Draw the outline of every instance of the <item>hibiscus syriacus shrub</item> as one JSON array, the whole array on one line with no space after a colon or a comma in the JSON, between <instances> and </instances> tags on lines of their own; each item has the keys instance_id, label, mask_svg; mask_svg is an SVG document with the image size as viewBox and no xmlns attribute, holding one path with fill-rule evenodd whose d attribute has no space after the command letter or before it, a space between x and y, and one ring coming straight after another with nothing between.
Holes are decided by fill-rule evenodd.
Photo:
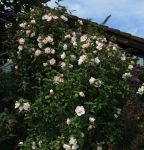
<instances>
[{"instance_id":1,"label":"hibiscus syriacus shrub","mask_svg":"<svg viewBox=\"0 0 144 150\"><path fill-rule=\"evenodd\" d=\"M72 29L69 25L70 15L61 8L59 7L52 10L46 9L32 9L30 13L23 16L23 20L20 24L19 30L17 32L17 43L10 55L13 63L13 70L17 77L19 89L14 103L13 110L17 124L22 128L24 133L20 134L17 146L23 150L37 149L38 150L75 150L79 149L84 150L91 150L95 149L100 150L106 150L112 148L116 150L123 139L123 131L124 123L122 119L123 107L128 100L136 100L135 96L138 88L132 87L130 81L133 76L132 70L135 65L135 61L130 58L125 56L124 50L112 42L106 40L104 34L99 33L99 29L93 27L90 22L86 26L82 20L75 21Z\"/></svg>"}]
</instances>

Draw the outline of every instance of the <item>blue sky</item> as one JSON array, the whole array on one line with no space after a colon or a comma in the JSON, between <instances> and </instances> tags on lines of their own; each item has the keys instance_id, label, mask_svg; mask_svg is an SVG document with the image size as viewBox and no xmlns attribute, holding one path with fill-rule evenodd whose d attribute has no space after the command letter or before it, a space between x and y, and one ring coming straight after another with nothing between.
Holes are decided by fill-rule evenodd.
<instances>
[{"instance_id":1,"label":"blue sky","mask_svg":"<svg viewBox=\"0 0 144 150\"><path fill-rule=\"evenodd\" d=\"M139 36L144 37L144 0L64 0L60 3L65 6L70 10L77 10L73 12L73 14L82 18L89 18L98 23L102 23L106 17L110 14L112 15L106 25L110 27L114 28ZM53 0L50 2L50 6L54 7L54 0Z\"/></svg>"}]
</instances>

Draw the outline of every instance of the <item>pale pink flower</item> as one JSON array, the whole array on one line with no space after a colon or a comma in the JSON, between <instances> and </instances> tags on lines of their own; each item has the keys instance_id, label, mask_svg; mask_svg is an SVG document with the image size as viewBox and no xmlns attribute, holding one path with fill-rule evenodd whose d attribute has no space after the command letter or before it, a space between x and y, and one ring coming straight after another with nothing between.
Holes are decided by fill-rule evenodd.
<instances>
[{"instance_id":1,"label":"pale pink flower","mask_svg":"<svg viewBox=\"0 0 144 150\"><path fill-rule=\"evenodd\" d=\"M50 54L51 53L51 49L48 47L44 49L44 50L46 54Z\"/></svg>"},{"instance_id":2,"label":"pale pink flower","mask_svg":"<svg viewBox=\"0 0 144 150\"><path fill-rule=\"evenodd\" d=\"M99 64L100 62L99 58L97 56L94 60L96 64Z\"/></svg>"},{"instance_id":3,"label":"pale pink flower","mask_svg":"<svg viewBox=\"0 0 144 150\"><path fill-rule=\"evenodd\" d=\"M104 45L104 44L97 41L96 44L97 44L96 48L99 50L103 50L102 49Z\"/></svg>"},{"instance_id":4,"label":"pale pink flower","mask_svg":"<svg viewBox=\"0 0 144 150\"><path fill-rule=\"evenodd\" d=\"M82 35L84 36L81 36L80 40L81 42L85 42L88 38L87 35Z\"/></svg>"},{"instance_id":5,"label":"pale pink flower","mask_svg":"<svg viewBox=\"0 0 144 150\"><path fill-rule=\"evenodd\" d=\"M54 77L54 83L58 84L64 82L63 75L64 74L61 74Z\"/></svg>"},{"instance_id":6,"label":"pale pink flower","mask_svg":"<svg viewBox=\"0 0 144 150\"><path fill-rule=\"evenodd\" d=\"M47 42L52 43L53 42L53 38L51 36L47 36L46 39Z\"/></svg>"},{"instance_id":7,"label":"pale pink flower","mask_svg":"<svg viewBox=\"0 0 144 150\"><path fill-rule=\"evenodd\" d=\"M82 44L82 48L84 49L89 47L90 46L89 41L88 43Z\"/></svg>"},{"instance_id":8,"label":"pale pink flower","mask_svg":"<svg viewBox=\"0 0 144 150\"><path fill-rule=\"evenodd\" d=\"M38 49L35 51L35 56L37 56L41 55L42 52Z\"/></svg>"},{"instance_id":9,"label":"pale pink flower","mask_svg":"<svg viewBox=\"0 0 144 150\"><path fill-rule=\"evenodd\" d=\"M28 23L24 22L18 25L22 28L25 28L27 24Z\"/></svg>"},{"instance_id":10,"label":"pale pink flower","mask_svg":"<svg viewBox=\"0 0 144 150\"><path fill-rule=\"evenodd\" d=\"M84 63L86 61L87 57L86 55L82 55L82 57L81 55L78 61L78 65L80 65Z\"/></svg>"},{"instance_id":11,"label":"pale pink flower","mask_svg":"<svg viewBox=\"0 0 144 150\"><path fill-rule=\"evenodd\" d=\"M85 110L83 106L77 106L75 110L76 114L79 116L81 116L85 114Z\"/></svg>"},{"instance_id":12,"label":"pale pink flower","mask_svg":"<svg viewBox=\"0 0 144 150\"><path fill-rule=\"evenodd\" d=\"M53 57L50 61L50 65L54 65L56 62L56 61Z\"/></svg>"}]
</instances>

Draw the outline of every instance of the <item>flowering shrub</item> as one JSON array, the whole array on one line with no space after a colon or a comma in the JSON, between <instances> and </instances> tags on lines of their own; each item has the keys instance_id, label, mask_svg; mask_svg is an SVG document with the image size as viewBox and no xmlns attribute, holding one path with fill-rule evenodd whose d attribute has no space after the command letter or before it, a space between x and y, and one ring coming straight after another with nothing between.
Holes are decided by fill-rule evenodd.
<instances>
[{"instance_id":1,"label":"flowering shrub","mask_svg":"<svg viewBox=\"0 0 144 150\"><path fill-rule=\"evenodd\" d=\"M17 95L14 101L12 111L15 121L10 129L14 129L18 126L17 132L22 132L18 135L17 146L23 150L35 149L38 150L58 150L62 149L69 150L75 150L79 149L88 150L96 149L99 150L111 148L117 150L122 141L124 141L124 122L122 118L125 104L131 100L136 100L136 92L141 94L143 91L143 86L139 89L131 85L130 82L133 77L133 69L135 66L135 60L125 56L124 50L112 42L106 40L105 36L92 27L90 22L85 30L82 19L75 22L75 27L71 28L68 26L69 14L59 7L52 10L35 8L31 10L30 14L26 14L23 21L19 25L19 29L17 32L17 42L13 47L13 51L11 51L10 59L12 59L13 71L18 81L17 86L18 86Z\"/></svg>"}]
</instances>

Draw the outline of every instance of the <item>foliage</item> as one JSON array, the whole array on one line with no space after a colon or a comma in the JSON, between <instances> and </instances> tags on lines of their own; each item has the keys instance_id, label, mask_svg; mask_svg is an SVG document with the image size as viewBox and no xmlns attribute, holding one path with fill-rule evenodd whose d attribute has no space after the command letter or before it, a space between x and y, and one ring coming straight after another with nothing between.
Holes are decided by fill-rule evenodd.
<instances>
[{"instance_id":1,"label":"foliage","mask_svg":"<svg viewBox=\"0 0 144 150\"><path fill-rule=\"evenodd\" d=\"M139 101L136 94L138 87L132 80L135 76L135 60L125 55L124 50L114 43L106 40L105 36L92 27L93 25L89 22L85 27L83 20L76 20L74 28L69 28L68 24L69 20L69 14L60 6L52 10L39 8L31 9L30 13L24 15L16 35L17 40L10 45L9 60L12 66L11 78L14 80L8 91L12 94L3 101L7 104L1 108L5 110L0 115L1 124L0 131L2 138L12 138L16 149L27 150L31 149L44 150L59 150L63 149L70 150L74 150L78 149L83 150L102 150L112 149L116 150L125 148L128 150L130 146L125 133L130 122L131 128L136 135L139 131L139 125L137 122L137 117L131 118L132 114L131 110L136 111L128 107L129 102L133 103L133 107ZM2 77L9 74L3 73ZM126 141L128 143L121 144Z\"/></svg>"}]
</instances>

